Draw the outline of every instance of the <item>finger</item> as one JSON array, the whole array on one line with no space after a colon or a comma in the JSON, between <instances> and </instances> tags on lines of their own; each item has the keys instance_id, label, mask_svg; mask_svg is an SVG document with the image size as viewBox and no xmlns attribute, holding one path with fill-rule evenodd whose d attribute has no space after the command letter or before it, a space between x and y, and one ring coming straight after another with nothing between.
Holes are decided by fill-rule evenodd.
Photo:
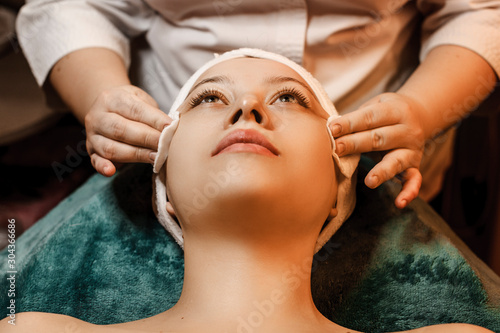
<instances>
[{"instance_id":1,"label":"finger","mask_svg":"<svg viewBox=\"0 0 500 333\"><path fill-rule=\"evenodd\" d=\"M353 133L367 130L399 123L401 118L401 112L393 106L386 103L377 103L365 107L344 115L343 116L333 120L330 124L330 129L334 137L337 137Z\"/></svg>"},{"instance_id":2,"label":"finger","mask_svg":"<svg viewBox=\"0 0 500 333\"><path fill-rule=\"evenodd\" d=\"M158 148L158 144L161 132L145 124L124 118L117 114L111 113L97 124L94 130L96 133L113 140L119 141L134 146L148 148L156 151Z\"/></svg>"},{"instance_id":3,"label":"finger","mask_svg":"<svg viewBox=\"0 0 500 333\"><path fill-rule=\"evenodd\" d=\"M389 101L394 100L399 98L399 94L391 92L386 92L388 93L383 93L375 96L364 103L358 108L361 109L371 105Z\"/></svg>"},{"instance_id":4,"label":"finger","mask_svg":"<svg viewBox=\"0 0 500 333\"><path fill-rule=\"evenodd\" d=\"M401 149L397 149L387 153L383 158L368 174L365 178L365 184L371 188L375 188L384 182L391 179L395 176L407 169L417 167L419 166L422 156L422 152L418 150Z\"/></svg>"},{"instance_id":5,"label":"finger","mask_svg":"<svg viewBox=\"0 0 500 333\"><path fill-rule=\"evenodd\" d=\"M375 151L389 150L399 148L419 149L423 143L413 135L406 125L398 124L390 126L386 126L374 129L346 135L336 139L336 153L341 156L357 153L361 153Z\"/></svg>"},{"instance_id":6,"label":"finger","mask_svg":"<svg viewBox=\"0 0 500 333\"><path fill-rule=\"evenodd\" d=\"M381 102L381 99L384 94L380 94L382 95L377 95L367 101L361 105L358 109L361 109L371 105L376 104Z\"/></svg>"},{"instance_id":7,"label":"finger","mask_svg":"<svg viewBox=\"0 0 500 333\"><path fill-rule=\"evenodd\" d=\"M95 154L91 154L91 162L95 170L102 175L109 177L115 174L116 170L116 169L112 162L94 153Z\"/></svg>"},{"instance_id":8,"label":"finger","mask_svg":"<svg viewBox=\"0 0 500 333\"><path fill-rule=\"evenodd\" d=\"M93 151L101 157L114 162L129 163L133 163L137 162L144 163L153 163L156 156L156 152L146 148L138 147L112 140L101 135L95 135L90 139Z\"/></svg>"},{"instance_id":9,"label":"finger","mask_svg":"<svg viewBox=\"0 0 500 333\"><path fill-rule=\"evenodd\" d=\"M162 111L157 108L150 105L134 95L120 95L119 98L115 98L111 100L109 105L110 111L118 114L128 119L146 124L153 128L157 129L158 131L162 131L164 127L171 123L172 119Z\"/></svg>"},{"instance_id":10,"label":"finger","mask_svg":"<svg viewBox=\"0 0 500 333\"><path fill-rule=\"evenodd\" d=\"M156 108L159 108L159 106L155 99L150 95L143 90L135 86L129 86L134 94L135 95L142 100L147 103Z\"/></svg>"},{"instance_id":11,"label":"finger","mask_svg":"<svg viewBox=\"0 0 500 333\"><path fill-rule=\"evenodd\" d=\"M408 168L403 174L403 178L402 182L403 186L401 191L397 197L396 196L395 203L396 207L401 209L405 207L418 196L419 191L422 183L422 177L420 171L416 168Z\"/></svg>"}]
</instances>

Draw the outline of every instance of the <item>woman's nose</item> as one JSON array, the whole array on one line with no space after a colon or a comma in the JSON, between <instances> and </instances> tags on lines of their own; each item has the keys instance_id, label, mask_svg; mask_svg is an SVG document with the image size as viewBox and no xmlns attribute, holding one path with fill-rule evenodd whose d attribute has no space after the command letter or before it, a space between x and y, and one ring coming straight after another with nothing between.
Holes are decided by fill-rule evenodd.
<instances>
[{"instance_id":1,"label":"woman's nose","mask_svg":"<svg viewBox=\"0 0 500 333\"><path fill-rule=\"evenodd\" d=\"M265 108L265 107L257 97L253 95L244 95L238 102L234 112L232 112L228 121L228 125L232 125L240 121L254 121L264 127L268 127L270 124L270 120L269 115Z\"/></svg>"}]
</instances>

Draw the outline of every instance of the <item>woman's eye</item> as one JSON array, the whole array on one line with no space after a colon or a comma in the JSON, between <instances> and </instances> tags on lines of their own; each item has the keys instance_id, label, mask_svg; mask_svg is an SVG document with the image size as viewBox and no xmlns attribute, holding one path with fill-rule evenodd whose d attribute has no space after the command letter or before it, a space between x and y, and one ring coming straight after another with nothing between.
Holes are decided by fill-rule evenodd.
<instances>
[{"instance_id":1,"label":"woman's eye","mask_svg":"<svg viewBox=\"0 0 500 333\"><path fill-rule=\"evenodd\" d=\"M213 89L208 89L210 90L205 90L200 93L196 95L191 99L189 104L193 108L201 104L226 104L227 102L226 98L225 97L222 93L218 91Z\"/></svg>"},{"instance_id":2,"label":"woman's eye","mask_svg":"<svg viewBox=\"0 0 500 333\"><path fill-rule=\"evenodd\" d=\"M308 108L310 107L309 99L306 96L306 95L297 89L292 87L293 88L284 88L278 92L275 96L277 96L278 97L274 99L275 102L282 103L286 103L297 104L303 107Z\"/></svg>"},{"instance_id":3,"label":"woman's eye","mask_svg":"<svg viewBox=\"0 0 500 333\"><path fill-rule=\"evenodd\" d=\"M298 103L298 101L296 97L290 94L285 94L280 96L279 96L278 100L281 102L288 103Z\"/></svg>"},{"instance_id":4,"label":"woman's eye","mask_svg":"<svg viewBox=\"0 0 500 333\"><path fill-rule=\"evenodd\" d=\"M220 98L216 96L212 95L211 96L207 96L202 99L200 103L215 103L220 102Z\"/></svg>"}]
</instances>

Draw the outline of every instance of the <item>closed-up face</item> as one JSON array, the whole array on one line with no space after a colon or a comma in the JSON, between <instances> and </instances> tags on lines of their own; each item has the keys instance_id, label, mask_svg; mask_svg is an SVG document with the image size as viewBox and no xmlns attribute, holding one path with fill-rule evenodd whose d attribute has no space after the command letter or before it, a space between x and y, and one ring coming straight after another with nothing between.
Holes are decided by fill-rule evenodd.
<instances>
[{"instance_id":1,"label":"closed-up face","mask_svg":"<svg viewBox=\"0 0 500 333\"><path fill-rule=\"evenodd\" d=\"M181 115L179 125L171 142L167 164L167 173L169 198L186 236L193 230L202 231L202 235L220 235L224 233L244 237L257 233L262 234L262 228L266 228L266 235L274 235L273 231L283 234L297 235L313 230L315 240L323 223L331 213L335 204L337 188L331 142L326 126L327 113L323 110L310 88L297 73L287 66L274 61L254 58L238 58L222 62L210 68L198 79L180 109Z\"/></svg>"}]
</instances>

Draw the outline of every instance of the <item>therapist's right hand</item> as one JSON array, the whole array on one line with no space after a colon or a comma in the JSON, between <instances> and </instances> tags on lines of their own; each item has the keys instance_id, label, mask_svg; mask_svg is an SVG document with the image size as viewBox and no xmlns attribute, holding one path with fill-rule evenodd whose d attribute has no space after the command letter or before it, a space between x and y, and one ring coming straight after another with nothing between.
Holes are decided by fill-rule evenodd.
<instances>
[{"instance_id":1,"label":"therapist's right hand","mask_svg":"<svg viewBox=\"0 0 500 333\"><path fill-rule=\"evenodd\" d=\"M115 163L131 163L135 162L148 163L154 163L160 135L164 127L171 123L172 119L159 109L155 100L148 94L140 88L130 85L125 85L108 89L99 94L85 117L85 125L87 136L87 150L90 156L93 167L101 174L108 177L113 175L116 171Z\"/></svg>"}]
</instances>

